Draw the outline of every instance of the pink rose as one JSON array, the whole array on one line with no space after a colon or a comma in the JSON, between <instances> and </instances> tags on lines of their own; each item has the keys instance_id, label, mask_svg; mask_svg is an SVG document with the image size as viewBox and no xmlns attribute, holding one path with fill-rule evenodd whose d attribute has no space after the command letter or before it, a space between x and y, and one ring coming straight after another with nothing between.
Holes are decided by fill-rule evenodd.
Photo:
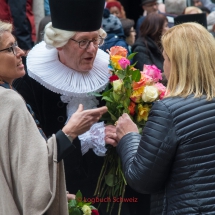
<instances>
[{"instance_id":1,"label":"pink rose","mask_svg":"<svg viewBox=\"0 0 215 215\"><path fill-rule=\"evenodd\" d=\"M157 81L162 80L161 70L160 70L154 65L144 65L143 70L144 74L148 75L149 76L153 79L154 82L159 82Z\"/></svg>"},{"instance_id":2,"label":"pink rose","mask_svg":"<svg viewBox=\"0 0 215 215\"><path fill-rule=\"evenodd\" d=\"M120 65L122 69L126 69L128 65L129 66L130 65L130 61L127 59L123 57L124 58L121 58L118 62Z\"/></svg>"},{"instance_id":3,"label":"pink rose","mask_svg":"<svg viewBox=\"0 0 215 215\"><path fill-rule=\"evenodd\" d=\"M154 86L158 89L159 93L159 98L162 99L163 99L164 95L165 97L166 91L166 87L161 83L156 83Z\"/></svg>"}]
</instances>

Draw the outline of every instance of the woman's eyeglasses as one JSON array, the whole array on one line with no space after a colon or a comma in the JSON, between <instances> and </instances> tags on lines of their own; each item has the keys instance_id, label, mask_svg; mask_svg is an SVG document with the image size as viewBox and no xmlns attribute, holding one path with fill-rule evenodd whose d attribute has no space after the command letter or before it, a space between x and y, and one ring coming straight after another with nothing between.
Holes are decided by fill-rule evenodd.
<instances>
[{"instance_id":1,"label":"woman's eyeglasses","mask_svg":"<svg viewBox=\"0 0 215 215\"><path fill-rule=\"evenodd\" d=\"M16 57L18 45L17 42L14 42L13 45L7 48L0 50L0 52L8 50L6 51L10 52L14 52L13 53Z\"/></svg>"},{"instance_id":2,"label":"woman's eyeglasses","mask_svg":"<svg viewBox=\"0 0 215 215\"><path fill-rule=\"evenodd\" d=\"M71 38L70 40L75 41L77 43L79 43L79 47L82 49L87 49L92 41L93 44L95 48L96 46L96 48L102 45L104 41L105 40L101 37L99 37L99 38L91 40L84 40L78 41Z\"/></svg>"}]
</instances>

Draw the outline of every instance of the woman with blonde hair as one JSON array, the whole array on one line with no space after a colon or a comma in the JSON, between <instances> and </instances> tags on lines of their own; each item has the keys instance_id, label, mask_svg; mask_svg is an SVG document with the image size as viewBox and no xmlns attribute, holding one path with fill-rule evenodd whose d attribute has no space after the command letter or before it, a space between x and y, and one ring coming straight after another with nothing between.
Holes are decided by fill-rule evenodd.
<instances>
[{"instance_id":1,"label":"woman with blonde hair","mask_svg":"<svg viewBox=\"0 0 215 215\"><path fill-rule=\"evenodd\" d=\"M121 158L125 177L129 185L134 189L142 193L147 193L151 194L151 214L155 215L160 214L212 214L215 210L215 161L214 157L215 151L215 66L214 62L215 50L215 41L211 34L201 25L196 23L185 23L169 29L162 37L164 63L164 72L168 80L167 88L168 92L165 99L154 103L143 131L142 136L138 133L137 127L131 120L127 114L123 114L119 119L116 128L119 141L117 148L119 154Z\"/></svg>"}]
</instances>

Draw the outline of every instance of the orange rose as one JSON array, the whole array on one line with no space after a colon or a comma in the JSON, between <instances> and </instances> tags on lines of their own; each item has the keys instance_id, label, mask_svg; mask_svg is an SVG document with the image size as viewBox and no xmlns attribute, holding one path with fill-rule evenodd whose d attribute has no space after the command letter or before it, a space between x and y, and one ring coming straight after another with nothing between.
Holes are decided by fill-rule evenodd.
<instances>
[{"instance_id":1,"label":"orange rose","mask_svg":"<svg viewBox=\"0 0 215 215\"><path fill-rule=\"evenodd\" d=\"M123 57L127 57L127 53L128 53L126 49L120 46L112 46L114 47L110 48L110 52L109 52L111 56L116 55L122 56Z\"/></svg>"},{"instance_id":2,"label":"orange rose","mask_svg":"<svg viewBox=\"0 0 215 215\"><path fill-rule=\"evenodd\" d=\"M145 85L151 81L153 79L149 78L151 77L145 76L143 72L141 72L141 78L139 82L133 82L133 89L136 90L141 87Z\"/></svg>"},{"instance_id":3,"label":"orange rose","mask_svg":"<svg viewBox=\"0 0 215 215\"><path fill-rule=\"evenodd\" d=\"M135 103L131 101L129 107L128 106L129 112L132 116L135 114L135 108L136 104Z\"/></svg>"}]
</instances>

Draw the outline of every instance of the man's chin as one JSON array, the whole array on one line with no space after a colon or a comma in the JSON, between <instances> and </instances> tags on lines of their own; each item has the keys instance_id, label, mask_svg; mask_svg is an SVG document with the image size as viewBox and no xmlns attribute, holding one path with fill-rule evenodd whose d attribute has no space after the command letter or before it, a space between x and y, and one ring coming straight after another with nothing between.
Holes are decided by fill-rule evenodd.
<instances>
[{"instance_id":1,"label":"man's chin","mask_svg":"<svg viewBox=\"0 0 215 215\"><path fill-rule=\"evenodd\" d=\"M87 65L82 67L80 72L81 72L85 73L90 71L93 67L93 65Z\"/></svg>"}]
</instances>

